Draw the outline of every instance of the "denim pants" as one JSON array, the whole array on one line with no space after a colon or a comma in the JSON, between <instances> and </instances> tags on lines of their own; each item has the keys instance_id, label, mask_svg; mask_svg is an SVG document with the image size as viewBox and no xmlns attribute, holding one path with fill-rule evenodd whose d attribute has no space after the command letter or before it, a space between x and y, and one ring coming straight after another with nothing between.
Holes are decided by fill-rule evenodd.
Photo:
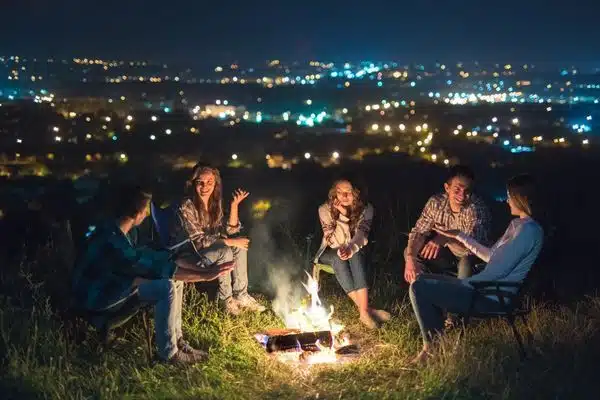
<instances>
[{"instance_id":1,"label":"denim pants","mask_svg":"<svg viewBox=\"0 0 600 400\"><path fill-rule=\"evenodd\" d=\"M138 293L140 301L154 305L155 311L155 334L159 357L165 360L170 359L178 350L177 345L177 341L182 338L182 322L183 282L166 279L149 280L143 283L138 286Z\"/></svg>"},{"instance_id":2,"label":"denim pants","mask_svg":"<svg viewBox=\"0 0 600 400\"><path fill-rule=\"evenodd\" d=\"M198 250L199 255L208 260L208 265L220 264L226 262L234 261L234 269L229 273L218 278L219 286L219 300L225 300L233 296L238 297L243 296L247 293L248 285L247 262L247 251L236 247L230 247L221 242L218 242L208 247Z\"/></svg>"},{"instance_id":3,"label":"denim pants","mask_svg":"<svg viewBox=\"0 0 600 400\"><path fill-rule=\"evenodd\" d=\"M357 290L367 288L365 269L364 255L360 250L347 260L341 260L337 254L337 249L327 248L321 256L319 261L325 264L330 264L333 268L335 272L335 276L345 292L348 293Z\"/></svg>"},{"instance_id":4,"label":"denim pants","mask_svg":"<svg viewBox=\"0 0 600 400\"><path fill-rule=\"evenodd\" d=\"M412 306L419 325L424 343L430 343L435 336L443 333L445 316L446 312L462 314L467 312L471 304L474 289L464 283L459 279L442 275L432 274L421 274L410 286L409 293ZM498 311L502 308L498 301L485 297L478 296L473 308L474 312Z\"/></svg>"},{"instance_id":5,"label":"denim pants","mask_svg":"<svg viewBox=\"0 0 600 400\"><path fill-rule=\"evenodd\" d=\"M455 270L457 271L457 277L461 279L470 277L473 273L473 268L478 257L471 255L460 257L455 256L448 248L442 247L439 251L438 255L435 259L429 260L423 258L419 255L414 257L416 266L421 268L422 271L435 274L446 274ZM406 248L404 252L404 257L406 260L408 248ZM456 267L454 264L456 261Z\"/></svg>"}]
</instances>

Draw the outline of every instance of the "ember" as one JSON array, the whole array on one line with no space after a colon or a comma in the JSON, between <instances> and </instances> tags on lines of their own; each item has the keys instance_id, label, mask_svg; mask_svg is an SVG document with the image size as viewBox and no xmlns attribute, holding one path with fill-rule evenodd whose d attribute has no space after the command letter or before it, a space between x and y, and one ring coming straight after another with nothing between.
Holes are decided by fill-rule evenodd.
<instances>
[{"instance_id":1,"label":"ember","mask_svg":"<svg viewBox=\"0 0 600 400\"><path fill-rule=\"evenodd\" d=\"M331 320L335 309L331 306L328 312L323 305L318 295L318 283L308 274L308 280L306 284L302 283L309 295L310 301L305 301L295 308L285 310L281 315L287 329L276 329L255 335L257 339L269 353L273 353L282 361L300 362L310 364L340 362L339 357L351 356L358 354L358 346L350 344L348 335L340 335L345 326Z\"/></svg>"}]
</instances>

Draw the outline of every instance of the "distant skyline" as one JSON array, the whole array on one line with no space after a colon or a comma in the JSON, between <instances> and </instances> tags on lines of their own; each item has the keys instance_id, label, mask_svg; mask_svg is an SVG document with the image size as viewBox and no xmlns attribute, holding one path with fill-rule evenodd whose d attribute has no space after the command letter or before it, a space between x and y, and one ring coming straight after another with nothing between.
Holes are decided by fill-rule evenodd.
<instances>
[{"instance_id":1,"label":"distant skyline","mask_svg":"<svg viewBox=\"0 0 600 400\"><path fill-rule=\"evenodd\" d=\"M61 57L84 56L131 59L141 58L197 66L236 61L251 64L274 58L289 60L317 59L338 61L368 59L429 62L458 60L547 62L600 63L600 25L595 21L600 12L600 4L592 0L506 0L502 2L484 2L472 0L430 0L363 2L331 0L313 5L292 0L280 3L259 1L247 2L232 0L225 3L175 0L168 1L148 0L92 0L86 1L64 0L59 3L48 0L20 0L10 5L0 5L0 54L19 54L42 57L52 56Z\"/></svg>"}]
</instances>

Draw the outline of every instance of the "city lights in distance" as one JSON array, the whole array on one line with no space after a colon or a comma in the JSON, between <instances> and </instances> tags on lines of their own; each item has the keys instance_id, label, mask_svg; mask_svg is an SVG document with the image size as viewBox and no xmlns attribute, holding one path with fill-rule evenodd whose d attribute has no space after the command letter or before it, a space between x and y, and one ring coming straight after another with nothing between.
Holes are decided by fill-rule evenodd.
<instances>
[{"instance_id":1,"label":"city lights in distance","mask_svg":"<svg viewBox=\"0 0 600 400\"><path fill-rule=\"evenodd\" d=\"M377 124L372 124L371 128L373 131L377 131L379 129L379 125Z\"/></svg>"},{"instance_id":2,"label":"city lights in distance","mask_svg":"<svg viewBox=\"0 0 600 400\"><path fill-rule=\"evenodd\" d=\"M170 129L166 129L165 132L168 136L169 135L172 133L172 130Z\"/></svg>"},{"instance_id":3,"label":"city lights in distance","mask_svg":"<svg viewBox=\"0 0 600 400\"><path fill-rule=\"evenodd\" d=\"M234 154L231 155L232 160L236 160L238 159L238 155L234 153Z\"/></svg>"},{"instance_id":4,"label":"city lights in distance","mask_svg":"<svg viewBox=\"0 0 600 400\"><path fill-rule=\"evenodd\" d=\"M406 127L404 124L399 124L399 128L401 131L405 131Z\"/></svg>"},{"instance_id":5,"label":"city lights in distance","mask_svg":"<svg viewBox=\"0 0 600 400\"><path fill-rule=\"evenodd\" d=\"M133 119L134 118L130 115L129 115L126 117L128 121L132 121Z\"/></svg>"},{"instance_id":6,"label":"city lights in distance","mask_svg":"<svg viewBox=\"0 0 600 400\"><path fill-rule=\"evenodd\" d=\"M55 126L53 128L54 133L55 132L59 132L60 131L59 127Z\"/></svg>"},{"instance_id":7,"label":"city lights in distance","mask_svg":"<svg viewBox=\"0 0 600 400\"><path fill-rule=\"evenodd\" d=\"M304 154L304 158L307 159L307 160L311 158L311 154L309 152L305 152Z\"/></svg>"},{"instance_id":8,"label":"city lights in distance","mask_svg":"<svg viewBox=\"0 0 600 400\"><path fill-rule=\"evenodd\" d=\"M61 142L62 141L62 137L60 136L55 136L54 140L57 142Z\"/></svg>"},{"instance_id":9,"label":"city lights in distance","mask_svg":"<svg viewBox=\"0 0 600 400\"><path fill-rule=\"evenodd\" d=\"M154 123L155 122L158 120L158 117L154 115L152 117L151 115L151 119Z\"/></svg>"},{"instance_id":10,"label":"city lights in distance","mask_svg":"<svg viewBox=\"0 0 600 400\"><path fill-rule=\"evenodd\" d=\"M151 135L150 136L150 140L153 140L153 142L156 138L157 137L153 134Z\"/></svg>"},{"instance_id":11,"label":"city lights in distance","mask_svg":"<svg viewBox=\"0 0 600 400\"><path fill-rule=\"evenodd\" d=\"M335 159L339 159L340 155L338 151L334 151L332 154L332 158Z\"/></svg>"}]
</instances>

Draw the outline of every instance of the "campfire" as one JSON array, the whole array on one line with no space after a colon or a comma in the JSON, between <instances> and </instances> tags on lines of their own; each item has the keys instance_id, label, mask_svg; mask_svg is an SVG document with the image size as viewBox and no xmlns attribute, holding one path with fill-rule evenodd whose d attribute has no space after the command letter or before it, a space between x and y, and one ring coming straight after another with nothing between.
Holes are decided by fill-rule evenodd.
<instances>
[{"instance_id":1,"label":"campfire","mask_svg":"<svg viewBox=\"0 0 600 400\"><path fill-rule=\"evenodd\" d=\"M350 344L349 335L343 334L344 326L332 319L334 312L334 307L330 306L329 311L324 307L318 295L319 288L317 282L307 273L308 279L306 283L302 283L308 295L299 305L283 313L282 318L285 324L286 329L274 329L255 335L257 339L269 353L274 354L280 361L289 362L297 362L309 364L333 363L345 360L354 355L358 354L358 346Z\"/></svg>"}]
</instances>

